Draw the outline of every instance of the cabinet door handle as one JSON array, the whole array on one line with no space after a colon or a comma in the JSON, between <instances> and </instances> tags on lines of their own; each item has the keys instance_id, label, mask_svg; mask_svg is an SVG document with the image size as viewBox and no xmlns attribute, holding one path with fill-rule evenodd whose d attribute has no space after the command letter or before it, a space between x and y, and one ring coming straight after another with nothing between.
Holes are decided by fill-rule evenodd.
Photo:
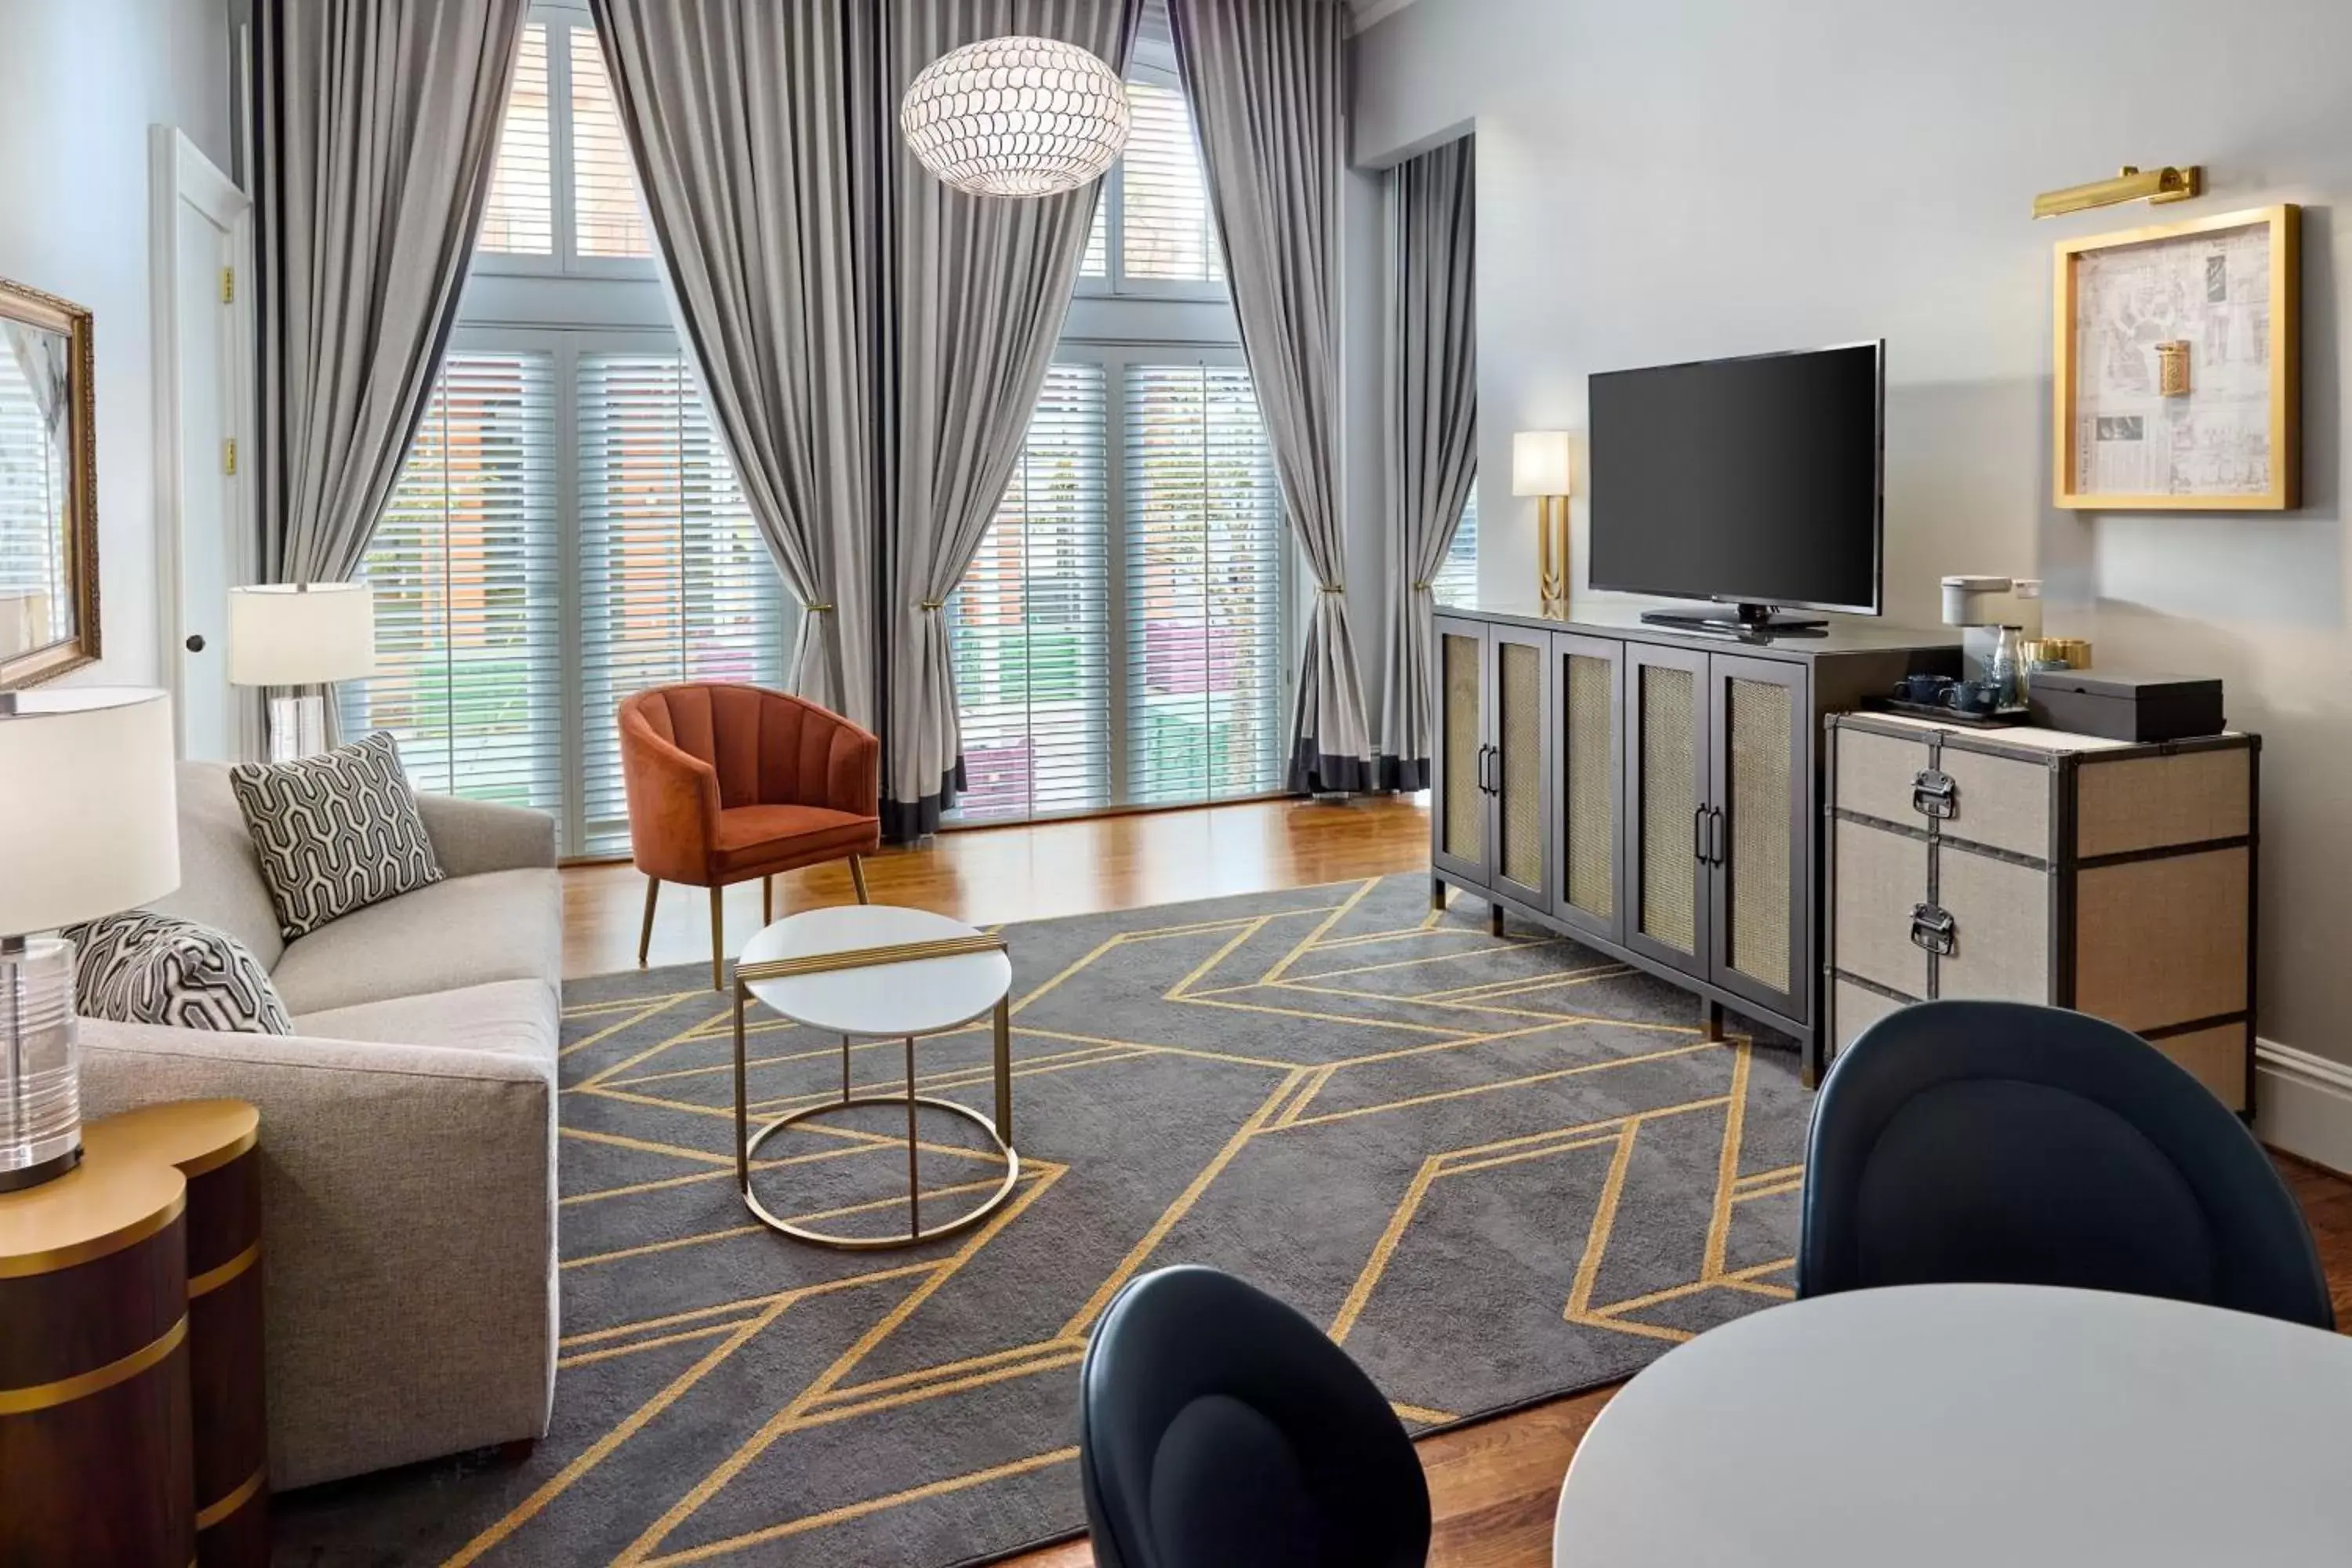
<instances>
[{"instance_id":1,"label":"cabinet door handle","mask_svg":"<svg viewBox=\"0 0 2352 1568\"><path fill-rule=\"evenodd\" d=\"M1488 778L1488 762L1493 747L1482 743L1478 749L1476 769L1476 789L1483 795L1489 795L1493 793Z\"/></svg>"},{"instance_id":2,"label":"cabinet door handle","mask_svg":"<svg viewBox=\"0 0 2352 1568\"><path fill-rule=\"evenodd\" d=\"M1727 834L1725 826L1725 816L1721 808L1711 806L1708 810L1709 830L1709 863L1718 868L1725 864L1727 857Z\"/></svg>"},{"instance_id":3,"label":"cabinet door handle","mask_svg":"<svg viewBox=\"0 0 2352 1568\"><path fill-rule=\"evenodd\" d=\"M1710 861L1707 825L1708 807L1703 804L1695 809L1693 822L1693 845L1695 859L1703 865Z\"/></svg>"},{"instance_id":4,"label":"cabinet door handle","mask_svg":"<svg viewBox=\"0 0 2352 1568\"><path fill-rule=\"evenodd\" d=\"M1912 913L1910 938L1914 944L1937 956L1951 956L1957 946L1956 921L1949 911L1932 904L1915 904Z\"/></svg>"},{"instance_id":5,"label":"cabinet door handle","mask_svg":"<svg viewBox=\"0 0 2352 1568\"><path fill-rule=\"evenodd\" d=\"M1949 819L1957 816L1957 783L1950 775L1937 770L1921 770L1915 775L1913 805L1918 814L1936 819Z\"/></svg>"}]
</instances>

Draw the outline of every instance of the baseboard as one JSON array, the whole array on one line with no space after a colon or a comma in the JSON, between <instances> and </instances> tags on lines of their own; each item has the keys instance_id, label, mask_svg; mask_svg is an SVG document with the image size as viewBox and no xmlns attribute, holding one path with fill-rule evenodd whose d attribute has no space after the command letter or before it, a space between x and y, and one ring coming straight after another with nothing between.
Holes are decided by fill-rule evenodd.
<instances>
[{"instance_id":1,"label":"baseboard","mask_svg":"<svg viewBox=\"0 0 2352 1568\"><path fill-rule=\"evenodd\" d=\"M2259 1037L2256 1046L2256 1131L2265 1144L2338 1172L2352 1172L2352 1066Z\"/></svg>"}]
</instances>

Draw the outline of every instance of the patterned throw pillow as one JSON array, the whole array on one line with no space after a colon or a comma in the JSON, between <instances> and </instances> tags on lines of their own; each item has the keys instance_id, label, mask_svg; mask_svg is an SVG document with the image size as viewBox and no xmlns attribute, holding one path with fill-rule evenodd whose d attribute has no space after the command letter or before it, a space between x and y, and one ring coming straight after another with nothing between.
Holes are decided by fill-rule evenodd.
<instances>
[{"instance_id":1,"label":"patterned throw pillow","mask_svg":"<svg viewBox=\"0 0 2352 1568\"><path fill-rule=\"evenodd\" d=\"M329 752L282 763L237 765L230 779L256 847L284 938L289 942L350 912L437 882L443 877L390 732L378 731Z\"/></svg>"},{"instance_id":2,"label":"patterned throw pillow","mask_svg":"<svg viewBox=\"0 0 2352 1568\"><path fill-rule=\"evenodd\" d=\"M232 935L178 917L135 910L68 928L62 934L77 945L76 1011L84 1017L237 1032L290 1035L291 1019L269 976L254 954Z\"/></svg>"}]
</instances>

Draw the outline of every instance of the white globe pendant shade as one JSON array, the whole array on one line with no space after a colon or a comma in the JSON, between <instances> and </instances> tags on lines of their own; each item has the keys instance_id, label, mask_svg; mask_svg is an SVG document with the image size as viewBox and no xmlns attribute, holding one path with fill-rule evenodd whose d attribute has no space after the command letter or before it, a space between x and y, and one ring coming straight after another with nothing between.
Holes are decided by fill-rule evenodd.
<instances>
[{"instance_id":1,"label":"white globe pendant shade","mask_svg":"<svg viewBox=\"0 0 2352 1568\"><path fill-rule=\"evenodd\" d=\"M901 133L922 163L946 184L976 195L1030 198L1076 189L1104 174L1124 149L1131 122L1123 84L1109 65L1081 47L1047 37L1010 36L971 43L942 56L920 71L901 101Z\"/></svg>"}]
</instances>

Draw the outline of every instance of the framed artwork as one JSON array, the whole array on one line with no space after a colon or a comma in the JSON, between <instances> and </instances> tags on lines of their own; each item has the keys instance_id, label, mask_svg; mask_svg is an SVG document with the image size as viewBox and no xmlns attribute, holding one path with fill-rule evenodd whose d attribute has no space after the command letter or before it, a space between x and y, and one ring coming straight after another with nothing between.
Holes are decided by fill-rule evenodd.
<instances>
[{"instance_id":1,"label":"framed artwork","mask_svg":"<svg viewBox=\"0 0 2352 1568\"><path fill-rule=\"evenodd\" d=\"M2117 510L2290 510L2299 505L2299 206L2281 205L2059 242L2054 254L2053 501L2060 508Z\"/></svg>"}]
</instances>

